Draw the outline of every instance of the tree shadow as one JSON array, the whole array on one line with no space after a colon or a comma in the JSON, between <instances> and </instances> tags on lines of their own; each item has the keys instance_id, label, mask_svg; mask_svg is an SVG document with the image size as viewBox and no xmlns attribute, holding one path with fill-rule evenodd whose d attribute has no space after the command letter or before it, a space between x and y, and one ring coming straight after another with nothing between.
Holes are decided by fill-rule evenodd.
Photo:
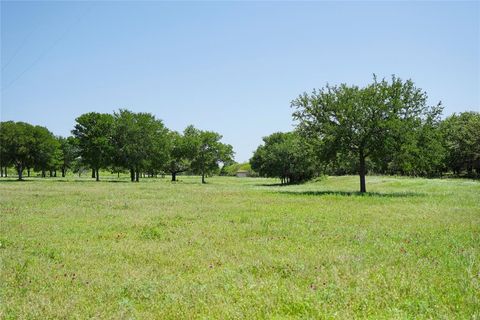
<instances>
[{"instance_id":1,"label":"tree shadow","mask_svg":"<svg viewBox=\"0 0 480 320\"><path fill-rule=\"evenodd\" d=\"M26 178L22 180L14 179L15 178L9 179L0 179L0 183L15 182L22 183L26 182L41 181L50 181L66 183L72 182L75 183L93 183L97 182L93 178L92 180L84 179L86 180L80 179L74 179L52 178L49 177L45 178L41 178L29 177L31 178ZM98 181L99 182L116 183L133 183L129 180L110 180L107 179Z\"/></svg>"},{"instance_id":2,"label":"tree shadow","mask_svg":"<svg viewBox=\"0 0 480 320\"><path fill-rule=\"evenodd\" d=\"M0 178L0 183L16 182L21 183L33 181L32 179L27 178L20 180L19 180L15 178L10 178L12 179L8 178L2 178L1 180Z\"/></svg>"},{"instance_id":3,"label":"tree shadow","mask_svg":"<svg viewBox=\"0 0 480 320\"><path fill-rule=\"evenodd\" d=\"M265 183L260 183L262 184L256 184L257 186L268 187L280 187L287 186L289 185L278 183L269 184Z\"/></svg>"},{"instance_id":4,"label":"tree shadow","mask_svg":"<svg viewBox=\"0 0 480 320\"><path fill-rule=\"evenodd\" d=\"M297 185L301 185L306 183L306 181L301 181L303 182L295 182L286 184L276 183L262 183L254 184L258 186L269 187L284 187Z\"/></svg>"},{"instance_id":5,"label":"tree shadow","mask_svg":"<svg viewBox=\"0 0 480 320\"><path fill-rule=\"evenodd\" d=\"M110 180L106 179L97 181L94 179L90 180L84 179L86 180L76 179L68 180L62 179L64 180L57 180L55 181L61 182L65 182L84 183L106 183L135 183L128 180Z\"/></svg>"},{"instance_id":6,"label":"tree shadow","mask_svg":"<svg viewBox=\"0 0 480 320\"><path fill-rule=\"evenodd\" d=\"M292 195L323 196L334 195L350 197L381 197L392 198L413 197L422 197L426 195L424 193L408 192L395 192L389 193L369 192L363 193L359 192L337 191L330 191L277 191L277 193L287 194Z\"/></svg>"}]
</instances>

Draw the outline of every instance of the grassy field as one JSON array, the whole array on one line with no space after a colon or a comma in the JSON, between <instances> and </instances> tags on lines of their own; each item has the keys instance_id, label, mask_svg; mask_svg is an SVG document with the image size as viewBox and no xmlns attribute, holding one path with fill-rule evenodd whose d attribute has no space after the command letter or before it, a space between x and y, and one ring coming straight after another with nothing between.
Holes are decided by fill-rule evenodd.
<instances>
[{"instance_id":1,"label":"grassy field","mask_svg":"<svg viewBox=\"0 0 480 320\"><path fill-rule=\"evenodd\" d=\"M410 319L415 318L480 319L480 183L469 180L436 180L383 177L367 177L368 196L357 195L358 177L331 177L307 184L283 187L273 185L277 181L265 179L210 178L207 185L200 185L198 177L180 177L181 182L172 183L166 179L144 179L139 183L69 179L32 179L23 183L0 179L0 290L0 318L41 319L55 318L166 319L216 318L220 319L291 318L367 318Z\"/></svg>"}]
</instances>

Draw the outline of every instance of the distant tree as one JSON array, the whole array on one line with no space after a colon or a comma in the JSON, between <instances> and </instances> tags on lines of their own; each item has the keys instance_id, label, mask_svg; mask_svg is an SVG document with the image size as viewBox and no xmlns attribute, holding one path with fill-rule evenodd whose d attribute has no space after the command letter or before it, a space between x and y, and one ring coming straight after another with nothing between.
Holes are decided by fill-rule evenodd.
<instances>
[{"instance_id":1,"label":"distant tree","mask_svg":"<svg viewBox=\"0 0 480 320\"><path fill-rule=\"evenodd\" d=\"M231 162L234 154L232 146L227 144L221 143L222 136L216 132L208 131L202 131L197 129L192 126L188 126L184 132L184 136L193 149L191 165L192 172L202 175L202 183L205 183L205 176L219 170L219 164L222 163Z\"/></svg>"},{"instance_id":2,"label":"distant tree","mask_svg":"<svg viewBox=\"0 0 480 320\"><path fill-rule=\"evenodd\" d=\"M169 138L168 134L169 130L166 128L161 120L155 119L154 131L152 132L151 149L148 155L147 160L147 164L146 168L148 173L152 176L162 172L163 174L165 165L168 161L169 157L169 151L168 147L169 143Z\"/></svg>"},{"instance_id":3,"label":"distant tree","mask_svg":"<svg viewBox=\"0 0 480 320\"><path fill-rule=\"evenodd\" d=\"M239 171L243 171L247 173L249 177L254 177L258 176L258 173L252 169L250 162L238 163L234 162L232 163L226 163L222 168L220 172L220 175L231 176L236 176Z\"/></svg>"},{"instance_id":4,"label":"distant tree","mask_svg":"<svg viewBox=\"0 0 480 320\"><path fill-rule=\"evenodd\" d=\"M10 166L12 161L11 156L10 150L10 146L9 142L14 134L15 129L14 127L15 123L12 121L8 121L4 122L0 122L0 171L2 178L4 175L6 176L8 166Z\"/></svg>"},{"instance_id":5,"label":"distant tree","mask_svg":"<svg viewBox=\"0 0 480 320\"><path fill-rule=\"evenodd\" d=\"M444 169L445 149L443 146L441 132L439 128L441 121L440 116L443 108L433 108L429 114L421 120L420 124L411 128L405 134L408 138L400 145L398 149L388 154L391 160L383 162L387 164L389 173L396 173L400 172L402 175L421 176L431 177L440 175Z\"/></svg>"},{"instance_id":6,"label":"distant tree","mask_svg":"<svg viewBox=\"0 0 480 320\"><path fill-rule=\"evenodd\" d=\"M53 134L47 128L39 126L35 126L33 129L33 140L31 146L31 162L33 166L36 171L41 171L42 178L46 176L46 170L52 171L58 166L60 159L60 145L58 141ZM53 175L51 171L51 176Z\"/></svg>"},{"instance_id":7,"label":"distant tree","mask_svg":"<svg viewBox=\"0 0 480 320\"><path fill-rule=\"evenodd\" d=\"M77 156L73 162L71 164L71 169L73 173L78 174L78 175L80 178L82 174L87 173L90 171L89 165L84 163L82 160L81 156Z\"/></svg>"},{"instance_id":8,"label":"distant tree","mask_svg":"<svg viewBox=\"0 0 480 320\"><path fill-rule=\"evenodd\" d=\"M63 159L62 158L62 152L60 142L56 139L52 141L55 145L55 148L50 162L48 164L47 170L48 169L50 173L50 177L57 177L57 169L61 169Z\"/></svg>"},{"instance_id":9,"label":"distant tree","mask_svg":"<svg viewBox=\"0 0 480 320\"><path fill-rule=\"evenodd\" d=\"M163 168L168 158L168 131L162 122L149 113L134 113L128 110L122 109L114 113L113 144L115 148L114 157L114 161L115 165L130 169L131 181L139 181L140 172L143 170L159 170Z\"/></svg>"},{"instance_id":10,"label":"distant tree","mask_svg":"<svg viewBox=\"0 0 480 320\"><path fill-rule=\"evenodd\" d=\"M294 100L291 105L295 110L292 117L298 122L298 130L307 138L315 141L319 157L324 161L331 161L336 158L338 153L355 156L358 160L358 173L360 177L360 192L366 192L365 176L367 171L367 159L375 163L381 162L385 157L409 142L413 135L407 133L420 126L423 119L436 112L436 107L430 107L426 105L427 95L410 80L404 81L392 75L391 83L385 80L379 81L374 77L374 82L363 88L343 84L339 86L327 86L319 90L315 90L310 94L304 93Z\"/></svg>"},{"instance_id":11,"label":"distant tree","mask_svg":"<svg viewBox=\"0 0 480 320\"><path fill-rule=\"evenodd\" d=\"M33 128L29 123L8 121L6 122L2 122L0 128L0 142L2 146L2 162L5 166L10 164L14 166L18 175L18 180L23 180L23 171L28 163L31 150Z\"/></svg>"},{"instance_id":12,"label":"distant tree","mask_svg":"<svg viewBox=\"0 0 480 320\"><path fill-rule=\"evenodd\" d=\"M113 128L113 115L91 112L82 115L76 119L76 124L72 132L74 136L78 141L78 149L83 163L88 164L95 173L96 181L99 181L99 169L107 167L111 163L112 151L111 137Z\"/></svg>"},{"instance_id":13,"label":"distant tree","mask_svg":"<svg viewBox=\"0 0 480 320\"><path fill-rule=\"evenodd\" d=\"M473 172L475 171L477 176L480 176L480 113L476 112L464 112L459 114L454 114L446 118L441 124L440 128L442 133L444 146L446 150L446 157L445 164L448 169L453 171L456 175L465 170L470 177L474 176Z\"/></svg>"},{"instance_id":14,"label":"distant tree","mask_svg":"<svg viewBox=\"0 0 480 320\"><path fill-rule=\"evenodd\" d=\"M23 179L23 172L26 168L28 176L30 176L30 169L34 168L38 170L42 170L42 176L45 176L45 171L55 167L58 153L59 153L59 146L53 134L47 128L39 126L33 126L27 123L10 121L1 123L0 130L0 139L2 158L2 164L7 165L13 165L17 172L19 181Z\"/></svg>"},{"instance_id":15,"label":"distant tree","mask_svg":"<svg viewBox=\"0 0 480 320\"><path fill-rule=\"evenodd\" d=\"M115 160L109 167L110 170L112 174L117 174L117 178L119 178L121 173L126 173L129 171L126 168L115 163Z\"/></svg>"},{"instance_id":16,"label":"distant tree","mask_svg":"<svg viewBox=\"0 0 480 320\"><path fill-rule=\"evenodd\" d=\"M60 166L62 174L62 177L65 177L68 169L72 168L77 157L79 152L78 147L78 142L76 138L71 136L66 138L62 137L57 138L59 142L60 146L61 155L60 156Z\"/></svg>"},{"instance_id":17,"label":"distant tree","mask_svg":"<svg viewBox=\"0 0 480 320\"><path fill-rule=\"evenodd\" d=\"M188 170L195 151L194 146L194 141L190 141L187 139L193 136L185 136L172 130L169 134L168 145L169 155L169 159L166 163L165 167L165 171L171 173L171 181L176 181L177 174Z\"/></svg>"},{"instance_id":18,"label":"distant tree","mask_svg":"<svg viewBox=\"0 0 480 320\"><path fill-rule=\"evenodd\" d=\"M297 132L292 132L284 133L278 132L263 138L264 144L258 147L250 161L252 169L258 172L260 176L280 178L282 184L302 182L313 177L315 173L314 158L310 148L306 145Z\"/></svg>"},{"instance_id":19,"label":"distant tree","mask_svg":"<svg viewBox=\"0 0 480 320\"><path fill-rule=\"evenodd\" d=\"M351 175L358 174L358 159L355 155L348 151L340 152L340 151L329 161L324 161L325 156L317 153L316 156L320 158L319 163L321 166L321 171L326 174L331 175ZM366 162L366 167L372 167L372 163L368 163L368 158Z\"/></svg>"}]
</instances>

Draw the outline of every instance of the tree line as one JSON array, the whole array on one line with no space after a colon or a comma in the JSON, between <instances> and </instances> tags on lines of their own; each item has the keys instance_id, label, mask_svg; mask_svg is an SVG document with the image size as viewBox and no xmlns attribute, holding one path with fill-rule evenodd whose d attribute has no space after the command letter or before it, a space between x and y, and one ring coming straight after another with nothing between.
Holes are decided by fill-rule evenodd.
<instances>
[{"instance_id":1,"label":"tree line","mask_svg":"<svg viewBox=\"0 0 480 320\"><path fill-rule=\"evenodd\" d=\"M441 119L443 108L440 103L434 106L427 106L427 93L416 86L411 80L404 81L394 75L390 80L379 80L374 76L373 82L363 87L342 84L337 86L328 85L310 93L303 93L291 102L296 129L292 132L284 133L278 132L264 138L263 144L258 147L250 161L252 168L262 176L280 178L283 183L294 183L304 181L321 174L339 175L348 174L358 174L360 179L360 192L366 192L366 183L365 179L367 172L383 174L437 177L449 172L474 178L480 176L480 114L476 112L464 112Z\"/></svg>"},{"instance_id":2,"label":"tree line","mask_svg":"<svg viewBox=\"0 0 480 320\"><path fill-rule=\"evenodd\" d=\"M170 173L174 182L179 173L187 171L201 175L202 183L205 183L205 177L219 170L219 165L233 163L233 146L221 142L222 136L217 132L200 130L190 125L181 133L167 129L162 121L149 113L136 113L122 108L112 114L92 112L83 114L78 117L71 136L66 138L54 136L47 128L22 122L7 121L0 123L0 166L1 176L7 176L8 167L14 167L20 181L26 171L29 177L31 170L41 172L42 178L49 172L51 176L57 176L57 169L64 178L68 169L78 172L88 169L92 171L92 178L100 181L100 169L107 169L113 172L129 172L131 181L138 181L142 175L154 176L160 173Z\"/></svg>"},{"instance_id":3,"label":"tree line","mask_svg":"<svg viewBox=\"0 0 480 320\"><path fill-rule=\"evenodd\" d=\"M201 175L203 184L206 176L216 172L232 176L240 169L262 176L279 178L283 184L302 182L323 174L333 175L358 174L360 178L360 192L366 192L366 173L437 177L449 172L458 176L480 177L480 115L477 111L454 114L442 120L442 104L427 106L427 94L410 80L405 81L392 75L391 81L374 77L373 82L363 87L344 84L333 86L329 85L309 93L303 93L291 102L296 129L286 133L278 132L264 138L248 164L234 164L232 146L221 142L222 136L214 131L203 131L189 125L182 133L170 130L150 113L136 113L122 108L112 114L90 112L77 117L71 137L55 137L47 128L14 121L0 122L0 176L7 176L8 167L14 167L19 180L33 171L56 177L59 170L63 178L68 170L79 172L91 170L93 179L100 180L100 169L106 169L116 173L129 172L131 181L138 181L142 175L170 174L174 182L178 174L185 172Z\"/></svg>"}]
</instances>

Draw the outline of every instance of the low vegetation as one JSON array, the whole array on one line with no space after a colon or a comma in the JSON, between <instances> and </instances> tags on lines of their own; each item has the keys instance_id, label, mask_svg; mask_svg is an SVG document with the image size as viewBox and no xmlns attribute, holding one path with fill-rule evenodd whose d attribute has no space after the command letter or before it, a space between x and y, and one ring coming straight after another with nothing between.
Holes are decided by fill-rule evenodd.
<instances>
[{"instance_id":1,"label":"low vegetation","mask_svg":"<svg viewBox=\"0 0 480 320\"><path fill-rule=\"evenodd\" d=\"M208 184L202 185L199 178L180 176L180 181L173 183L168 179L149 178L131 185L129 174L110 176L103 172L102 181L94 183L90 178L29 178L24 183L4 178L0 183L0 319L103 318L172 319L212 318L221 319L291 318L462 319L478 319L480 315L480 182L471 180L376 177L368 176L369 194L358 194L358 178L354 176L330 177L301 185L279 186L278 180L257 178L211 177Z\"/></svg>"}]
</instances>

